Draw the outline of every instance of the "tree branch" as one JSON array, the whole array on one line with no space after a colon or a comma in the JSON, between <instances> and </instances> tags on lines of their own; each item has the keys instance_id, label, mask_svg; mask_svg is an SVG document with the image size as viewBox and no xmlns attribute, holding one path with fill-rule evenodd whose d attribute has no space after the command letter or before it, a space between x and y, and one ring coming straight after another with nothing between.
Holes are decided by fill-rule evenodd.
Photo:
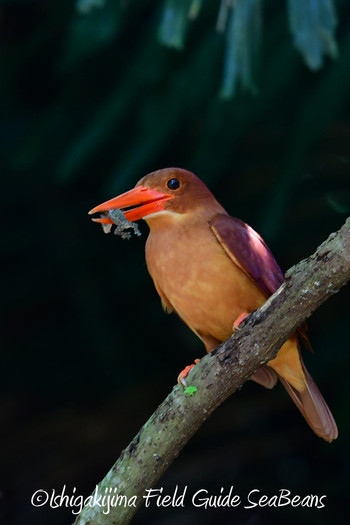
<instances>
[{"instance_id":1,"label":"tree branch","mask_svg":"<svg viewBox=\"0 0 350 525\"><path fill-rule=\"evenodd\" d=\"M141 429L99 485L97 493L101 496L114 495L125 496L133 506L124 506L124 500L118 498L119 505L111 508L109 514L102 513L107 509L97 506L86 506L76 520L75 525L127 525L144 500L145 490L151 488L166 470L192 436L219 404L239 388L262 364L275 357L278 350L291 334L326 300L350 280L350 216L338 233L332 233L313 255L297 264L287 272L285 282L273 296L258 310L252 313L242 324L238 332L212 352L204 357L190 373L189 382L197 388L193 396L187 396L182 387L176 386Z\"/></svg>"}]
</instances>

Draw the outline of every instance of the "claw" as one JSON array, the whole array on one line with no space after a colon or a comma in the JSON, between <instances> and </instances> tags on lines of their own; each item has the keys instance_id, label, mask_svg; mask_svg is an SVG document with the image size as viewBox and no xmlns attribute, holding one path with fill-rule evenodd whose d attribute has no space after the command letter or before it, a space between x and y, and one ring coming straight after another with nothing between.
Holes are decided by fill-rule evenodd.
<instances>
[{"instance_id":1,"label":"claw","mask_svg":"<svg viewBox=\"0 0 350 525\"><path fill-rule=\"evenodd\" d=\"M177 380L178 384L179 384L185 387L187 386L186 383L185 378L193 367L201 360L199 359L195 359L194 364L186 366L180 373L178 376Z\"/></svg>"},{"instance_id":2,"label":"claw","mask_svg":"<svg viewBox=\"0 0 350 525\"><path fill-rule=\"evenodd\" d=\"M235 321L233 325L233 334L236 330L240 330L239 326L250 314L245 312L245 313L240 314L236 320Z\"/></svg>"}]
</instances>

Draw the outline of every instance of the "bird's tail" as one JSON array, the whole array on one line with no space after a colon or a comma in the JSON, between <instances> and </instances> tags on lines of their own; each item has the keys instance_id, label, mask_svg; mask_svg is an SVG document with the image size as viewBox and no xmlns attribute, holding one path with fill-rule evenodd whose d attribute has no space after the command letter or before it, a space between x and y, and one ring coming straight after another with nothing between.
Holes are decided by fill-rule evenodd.
<instances>
[{"instance_id":1,"label":"bird's tail","mask_svg":"<svg viewBox=\"0 0 350 525\"><path fill-rule=\"evenodd\" d=\"M319 390L307 370L303 362L301 355L297 336L295 334L287 341L279 351L275 359L268 362L268 366L272 368L276 373L292 399L315 434L329 442L337 438L338 434L337 426L331 412Z\"/></svg>"}]
</instances>

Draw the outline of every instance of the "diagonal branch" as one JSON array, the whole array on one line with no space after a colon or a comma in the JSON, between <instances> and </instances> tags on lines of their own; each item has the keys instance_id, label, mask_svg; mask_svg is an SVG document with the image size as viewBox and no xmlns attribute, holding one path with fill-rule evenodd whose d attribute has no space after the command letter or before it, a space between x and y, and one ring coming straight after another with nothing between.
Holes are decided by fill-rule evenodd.
<instances>
[{"instance_id":1,"label":"diagonal branch","mask_svg":"<svg viewBox=\"0 0 350 525\"><path fill-rule=\"evenodd\" d=\"M144 501L143 497L162 475L192 436L218 405L239 388L262 364L275 357L278 350L293 332L324 302L350 280L350 216L338 233L332 233L313 255L297 264L287 272L284 284L261 308L250 315L231 338L203 358L190 374L190 383L197 388L193 396L187 396L181 387L176 386L141 429L105 477L98 486L98 496L105 496L105 507L101 498L98 505L92 506L93 496L76 521L75 525L125 525L129 523L137 509ZM112 507L107 515L107 498L109 494ZM131 506L125 506L126 498Z\"/></svg>"}]
</instances>

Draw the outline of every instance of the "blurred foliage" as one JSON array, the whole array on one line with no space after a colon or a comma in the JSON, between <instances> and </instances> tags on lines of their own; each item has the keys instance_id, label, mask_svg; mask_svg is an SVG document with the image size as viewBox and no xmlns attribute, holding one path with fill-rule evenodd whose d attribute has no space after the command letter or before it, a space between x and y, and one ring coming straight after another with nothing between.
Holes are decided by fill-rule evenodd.
<instances>
[{"instance_id":1,"label":"blurred foliage","mask_svg":"<svg viewBox=\"0 0 350 525\"><path fill-rule=\"evenodd\" d=\"M222 32L226 31L226 46L223 83L221 93L222 98L230 98L234 95L237 85L241 84L243 88L255 93L256 89L253 80L253 69L258 57L258 52L261 45L260 38L262 22L262 0L221 0L216 27L218 31ZM328 55L334 58L337 56L337 46L335 38L336 18L333 0L287 0L289 26L294 39L296 48L300 50L306 63L311 69L316 70L322 66L324 55ZM183 49L186 32L190 20L197 17L202 7L202 0L165 0L164 9L159 32L159 39L161 43L179 50ZM87 1L89 5L95 3Z\"/></svg>"},{"instance_id":2,"label":"blurred foliage","mask_svg":"<svg viewBox=\"0 0 350 525\"><path fill-rule=\"evenodd\" d=\"M311 69L316 70L322 66L323 62L323 55L328 55L334 58L337 56L337 47L334 35L334 32L337 24L333 0L318 0L314 1L296 0L288 0L288 4L290 27L295 39L295 45L302 53L307 64Z\"/></svg>"},{"instance_id":3,"label":"blurred foliage","mask_svg":"<svg viewBox=\"0 0 350 525\"><path fill-rule=\"evenodd\" d=\"M87 495L172 386L180 369L204 352L201 344L175 316L165 316L145 266L143 250L148 228L142 223L143 238L126 242L104 233L88 219L87 212L94 205L134 186L138 179L152 170L173 165L191 169L203 179L230 213L246 221L264 235L284 270L310 254L331 231L339 228L350 210L349 157L350 121L350 6L346 0L334 1L339 22L337 37L339 52L336 61L324 55L335 56L334 18L313 10L305 32L326 19L319 46L310 50L310 65L325 63L316 73L307 68L294 44L307 48L309 40L289 32L292 7L300 9L300 2L283 2L272 0L263 2L262 39L245 41L253 55L259 46L258 71L245 79L259 88L255 96L236 88L234 99L222 99L230 47L228 32L235 26L234 11L221 12L223 2L97 1L2 0L0 4L1 110L0 136L2 173L3 255L3 352L1 372L1 512L5 523L68 524L73 520L68 509L32 508L30 498L35 489L67 486ZM348 287L321 308L310 320L310 335L316 355L304 354L307 365L335 414L341 437L329 447L311 433L281 387L268 391L249 383L218 410L185 449L159 486L171 491L176 484L189 486L189 492L205 487L216 494L221 486L235 485L242 495L254 487L272 495L284 485L298 494L328 494L324 510L273 509L201 511L190 506L183 509L144 509L135 520L135 524L281 523L328 523L340 514L346 521L349 483L349 398L347 372L350 366L346 327L350 315ZM180 10L186 4L191 16L181 27L183 39L165 27L166 9ZM175 49L158 43L167 30L177 44ZM312 2L312 6L333 6L328 2ZM235 58L245 65L241 54Z\"/></svg>"},{"instance_id":4,"label":"blurred foliage","mask_svg":"<svg viewBox=\"0 0 350 525\"><path fill-rule=\"evenodd\" d=\"M227 26L227 45L224 69L224 76L221 94L223 98L229 98L234 94L236 86L240 80L242 87L254 93L256 89L254 85L252 72L254 59L257 60L258 51L261 45L260 39L262 11L260 0L239 0L230 11L229 20Z\"/></svg>"}]
</instances>

